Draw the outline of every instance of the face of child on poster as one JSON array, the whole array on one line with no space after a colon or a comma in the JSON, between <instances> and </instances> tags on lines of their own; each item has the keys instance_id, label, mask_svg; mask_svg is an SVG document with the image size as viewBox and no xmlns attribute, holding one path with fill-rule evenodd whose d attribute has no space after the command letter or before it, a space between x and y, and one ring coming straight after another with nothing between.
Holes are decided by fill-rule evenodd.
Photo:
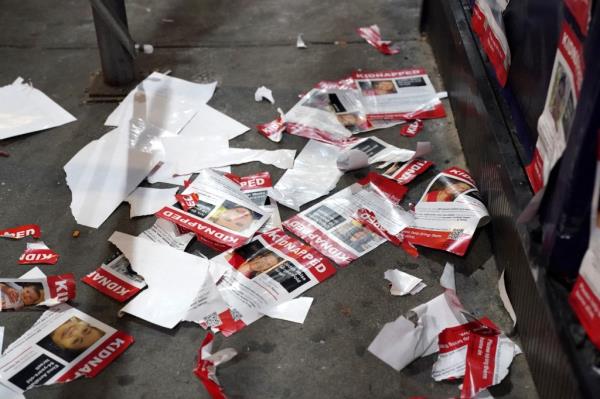
<instances>
[{"instance_id":1,"label":"face of child on poster","mask_svg":"<svg viewBox=\"0 0 600 399\"><path fill-rule=\"evenodd\" d=\"M17 307L28 306L33 306L42 302L45 298L42 284L24 284L20 290L0 282L0 290L2 294L2 298L1 309L5 309L9 307L7 302L18 303Z\"/></svg>"},{"instance_id":2,"label":"face of child on poster","mask_svg":"<svg viewBox=\"0 0 600 399\"><path fill-rule=\"evenodd\" d=\"M392 80L376 80L378 81L359 82L363 94L368 95L376 95L374 96L382 95L394 94L398 93Z\"/></svg>"},{"instance_id":3,"label":"face of child on poster","mask_svg":"<svg viewBox=\"0 0 600 399\"><path fill-rule=\"evenodd\" d=\"M475 188L468 183L446 177L438 178L438 181L432 185L428 193L424 197L424 202L452 202L460 195L470 190L475 190Z\"/></svg>"},{"instance_id":4,"label":"face of child on poster","mask_svg":"<svg viewBox=\"0 0 600 399\"><path fill-rule=\"evenodd\" d=\"M249 228L257 217L252 211L247 208L228 201L225 201L208 219L216 224L237 232L241 232Z\"/></svg>"},{"instance_id":5,"label":"face of child on poster","mask_svg":"<svg viewBox=\"0 0 600 399\"><path fill-rule=\"evenodd\" d=\"M91 325L87 322L76 317L72 317L58 327L51 333L40 341L38 345L64 359L70 361L74 359L105 335L103 331L98 328Z\"/></svg>"}]
</instances>

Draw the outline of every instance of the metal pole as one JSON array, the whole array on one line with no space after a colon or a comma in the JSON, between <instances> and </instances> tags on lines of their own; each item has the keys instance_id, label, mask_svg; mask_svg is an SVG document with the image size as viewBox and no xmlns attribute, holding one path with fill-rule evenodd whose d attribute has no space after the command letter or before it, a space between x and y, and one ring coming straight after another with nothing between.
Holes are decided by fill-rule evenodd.
<instances>
[{"instance_id":1,"label":"metal pole","mask_svg":"<svg viewBox=\"0 0 600 399\"><path fill-rule=\"evenodd\" d=\"M125 85L131 83L135 78L135 66L134 62L135 52L135 45L128 32L127 19L124 0L91 0L94 21L102 68L104 82L108 85L115 86Z\"/></svg>"}]
</instances>

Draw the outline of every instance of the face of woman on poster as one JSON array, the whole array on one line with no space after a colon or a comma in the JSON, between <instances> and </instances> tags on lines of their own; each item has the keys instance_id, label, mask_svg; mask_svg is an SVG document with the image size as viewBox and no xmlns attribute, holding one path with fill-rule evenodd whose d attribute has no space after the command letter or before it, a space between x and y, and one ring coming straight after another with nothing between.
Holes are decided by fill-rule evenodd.
<instances>
[{"instance_id":1,"label":"face of woman on poster","mask_svg":"<svg viewBox=\"0 0 600 399\"><path fill-rule=\"evenodd\" d=\"M376 94L379 95L387 94L391 94L395 93L395 88L393 83L390 79L385 81L379 81L373 82L373 88Z\"/></svg>"},{"instance_id":2,"label":"face of woman on poster","mask_svg":"<svg viewBox=\"0 0 600 399\"><path fill-rule=\"evenodd\" d=\"M249 227L253 221L253 217L251 211L243 207L234 207L226 210L221 213L215 222L220 225L235 231L242 231Z\"/></svg>"},{"instance_id":3,"label":"face of woman on poster","mask_svg":"<svg viewBox=\"0 0 600 399\"><path fill-rule=\"evenodd\" d=\"M75 317L73 317L57 328L51 335L52 341L58 346L63 349L74 351L79 351L84 350L90 347L104 335L102 331L86 322Z\"/></svg>"}]
</instances>

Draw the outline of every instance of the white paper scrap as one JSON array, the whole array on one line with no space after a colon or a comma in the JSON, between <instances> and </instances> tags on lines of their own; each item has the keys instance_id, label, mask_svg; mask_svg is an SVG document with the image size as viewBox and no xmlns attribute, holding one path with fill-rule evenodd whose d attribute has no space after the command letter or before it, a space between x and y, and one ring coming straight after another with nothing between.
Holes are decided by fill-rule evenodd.
<instances>
[{"instance_id":1,"label":"white paper scrap","mask_svg":"<svg viewBox=\"0 0 600 399\"><path fill-rule=\"evenodd\" d=\"M402 316L392 322L386 324L368 347L369 351L396 370L399 371L418 358L437 352L437 335L445 328L462 324L464 320L457 319L443 293L430 301L412 310L419 318L416 325L406 317Z\"/></svg>"},{"instance_id":2,"label":"white paper scrap","mask_svg":"<svg viewBox=\"0 0 600 399\"><path fill-rule=\"evenodd\" d=\"M153 242L145 238L131 236L116 231L108 240L114 244L121 250L130 263L134 271L143 277L149 286L127 304L121 311L166 328L173 328L183 319L208 275L209 261L205 259L183 252L166 245Z\"/></svg>"},{"instance_id":3,"label":"white paper scrap","mask_svg":"<svg viewBox=\"0 0 600 399\"><path fill-rule=\"evenodd\" d=\"M127 96L109 116L105 122L106 126L118 126L122 124L127 124L134 115L134 97L137 91L145 92L147 106L144 113L147 117L149 123L176 134L184 127L202 106L207 103L214 93L217 83L201 84L195 83L154 72L130 92Z\"/></svg>"},{"instance_id":4,"label":"white paper scrap","mask_svg":"<svg viewBox=\"0 0 600 399\"><path fill-rule=\"evenodd\" d=\"M24 134L60 126L76 120L76 118L61 107L42 92L23 81L20 77L11 84L0 88L0 140Z\"/></svg>"},{"instance_id":5,"label":"white paper scrap","mask_svg":"<svg viewBox=\"0 0 600 399\"><path fill-rule=\"evenodd\" d=\"M392 295L401 296L409 294L414 295L422 290L426 286L421 279L409 274L396 269L387 270L384 274L384 278L390 281L391 285L390 292Z\"/></svg>"},{"instance_id":6,"label":"white paper scrap","mask_svg":"<svg viewBox=\"0 0 600 399\"><path fill-rule=\"evenodd\" d=\"M299 33L297 37L296 47L300 49L306 49L307 47L303 39L303 33Z\"/></svg>"},{"instance_id":7,"label":"white paper scrap","mask_svg":"<svg viewBox=\"0 0 600 399\"><path fill-rule=\"evenodd\" d=\"M203 103L197 109L198 111L185 127L181 131L178 135L186 137L214 137L212 136L224 137L230 140L250 130L250 128L221 112Z\"/></svg>"},{"instance_id":8,"label":"white paper scrap","mask_svg":"<svg viewBox=\"0 0 600 399\"><path fill-rule=\"evenodd\" d=\"M151 215L162 209L163 206L172 204L176 202L175 195L179 188L160 189L143 187L137 187L129 196L126 201L131 205L130 214L130 218L132 218L140 216Z\"/></svg>"},{"instance_id":9,"label":"white paper scrap","mask_svg":"<svg viewBox=\"0 0 600 399\"><path fill-rule=\"evenodd\" d=\"M304 323L313 301L313 298L309 297L299 297L279 304L261 312L270 317L302 324Z\"/></svg>"},{"instance_id":10,"label":"white paper scrap","mask_svg":"<svg viewBox=\"0 0 600 399\"><path fill-rule=\"evenodd\" d=\"M301 206L326 194L333 190L343 173L337 167L337 159L340 152L339 148L333 145L324 143L314 140L309 140L298 156L294 164L294 168L285 172L274 187L274 197L279 203L297 211Z\"/></svg>"},{"instance_id":11,"label":"white paper scrap","mask_svg":"<svg viewBox=\"0 0 600 399\"><path fill-rule=\"evenodd\" d=\"M294 164L295 150L289 150L285 149L277 150L260 150L241 148L220 148L203 146L199 144L198 138L190 139L183 137L174 137L164 142L167 149L167 159L169 163L173 165L173 173L177 175L183 175L198 172L202 169L223 167L257 161L268 165L272 165L282 169L292 168Z\"/></svg>"},{"instance_id":12,"label":"white paper scrap","mask_svg":"<svg viewBox=\"0 0 600 399\"><path fill-rule=\"evenodd\" d=\"M499 279L498 284L499 294L502 302L506 310L511 318L513 322L513 329L516 325L517 321L517 317L509 297L507 292L505 280L505 270L503 270Z\"/></svg>"},{"instance_id":13,"label":"white paper scrap","mask_svg":"<svg viewBox=\"0 0 600 399\"><path fill-rule=\"evenodd\" d=\"M155 154L138 151L129 147L129 140L127 129L117 128L106 134L99 139L89 143L84 147L65 165L66 181L72 193L71 211L78 223L89 227L98 228L150 172L156 163Z\"/></svg>"},{"instance_id":14,"label":"white paper scrap","mask_svg":"<svg viewBox=\"0 0 600 399\"><path fill-rule=\"evenodd\" d=\"M462 306L456 295L456 291L447 287L454 286L453 266L448 263L445 268L441 283L446 288L446 292L425 303L418 306L409 311L406 316L401 316L393 322L387 323L367 348L370 352L396 370L399 371L418 358L432 354L438 351L438 334L446 328L457 326L466 323L466 319L462 312Z\"/></svg>"},{"instance_id":15,"label":"white paper scrap","mask_svg":"<svg viewBox=\"0 0 600 399\"><path fill-rule=\"evenodd\" d=\"M264 86L258 87L255 93L255 100L256 102L260 102L264 99L268 100L271 104L275 103L274 97L273 99L272 91Z\"/></svg>"}]
</instances>

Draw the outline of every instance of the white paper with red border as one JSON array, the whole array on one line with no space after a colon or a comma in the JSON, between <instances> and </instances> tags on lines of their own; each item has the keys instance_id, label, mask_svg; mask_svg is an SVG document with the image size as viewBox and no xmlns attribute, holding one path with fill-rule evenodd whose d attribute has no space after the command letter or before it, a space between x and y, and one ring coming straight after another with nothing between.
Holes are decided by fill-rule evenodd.
<instances>
[{"instance_id":1,"label":"white paper with red border","mask_svg":"<svg viewBox=\"0 0 600 399\"><path fill-rule=\"evenodd\" d=\"M0 311L12 310L33 309L37 306L46 306L50 307L66 302L75 298L76 294L76 287L73 274L64 274L62 275L55 275L40 277L23 277L15 279L0 278ZM43 297L41 294L39 300L36 304L28 305L24 305L22 297L18 297L15 301L8 293L7 290L12 290L20 295L24 285L29 284L41 286Z\"/></svg>"},{"instance_id":2,"label":"white paper with red border","mask_svg":"<svg viewBox=\"0 0 600 399\"><path fill-rule=\"evenodd\" d=\"M599 214L600 200L600 150L599 148L595 185L591 208L591 230L588 248L583 258L578 277L572 290L569 297L569 302L590 340L596 347L600 349L600 218Z\"/></svg>"},{"instance_id":3,"label":"white paper with red border","mask_svg":"<svg viewBox=\"0 0 600 399\"><path fill-rule=\"evenodd\" d=\"M538 137L532 160L525 168L534 192L540 191L546 184L552 169L564 152L571 125L575 114L584 74L583 46L567 22L563 22L557 50L544 108L537 125Z\"/></svg>"},{"instance_id":4,"label":"white paper with red border","mask_svg":"<svg viewBox=\"0 0 600 399\"><path fill-rule=\"evenodd\" d=\"M120 302L124 302L134 296L147 286L143 278L132 270L128 259L119 251L110 257L99 267L82 278L81 281L95 288L102 293ZM194 236L192 233L180 233L177 226L163 219L157 219L155 223L148 229L139 235L149 239L154 242L163 243L181 251L185 249Z\"/></svg>"},{"instance_id":5,"label":"white paper with red border","mask_svg":"<svg viewBox=\"0 0 600 399\"><path fill-rule=\"evenodd\" d=\"M106 324L66 304L60 304L45 312L31 328L5 350L0 360L0 385L16 392L21 393L37 386L68 382L81 377L94 377L118 357L134 342L133 337ZM65 359L64 355L60 355L38 344L53 331L71 318L77 318L104 333L99 339L72 360Z\"/></svg>"},{"instance_id":6,"label":"white paper with red border","mask_svg":"<svg viewBox=\"0 0 600 399\"><path fill-rule=\"evenodd\" d=\"M367 209L375 214L380 224L392 235L396 235L412 223L412 216L380 193L377 187L369 184L363 185L355 183L285 221L283 226L339 265L344 266L374 249L386 241L383 237L372 231L356 219L356 214L359 209Z\"/></svg>"},{"instance_id":7,"label":"white paper with red border","mask_svg":"<svg viewBox=\"0 0 600 399\"><path fill-rule=\"evenodd\" d=\"M413 244L442 250L462 256L467 250L477 227L482 226L489 222L489 213L480 198L474 181L468 172L455 166L443 171L432 180L414 210L414 223L402 232L403 239ZM461 187L456 189L452 187Z\"/></svg>"},{"instance_id":8,"label":"white paper with red border","mask_svg":"<svg viewBox=\"0 0 600 399\"><path fill-rule=\"evenodd\" d=\"M507 6L508 0L476 0L473 6L471 22L473 30L478 36L480 43L490 62L496 74L497 79L501 87L505 87L511 60L510 51L506 37L503 20L503 13Z\"/></svg>"},{"instance_id":9,"label":"white paper with red border","mask_svg":"<svg viewBox=\"0 0 600 399\"><path fill-rule=\"evenodd\" d=\"M289 302L312 287L333 276L336 270L329 260L309 246L286 234L280 229L274 229L256 237L243 247L228 251L212 259L211 270L211 277L216 283L216 291L210 286L205 286L198 294L193 306L189 309L186 320L199 322L201 326L228 336L242 329L265 315L280 316L289 320L291 311L293 316L300 312L302 317L291 317L297 322L304 319L312 301L304 300L290 304ZM263 272L251 272L251 263L256 256L265 253L274 254L278 262ZM289 309L274 309L283 304Z\"/></svg>"},{"instance_id":10,"label":"white paper with red border","mask_svg":"<svg viewBox=\"0 0 600 399\"><path fill-rule=\"evenodd\" d=\"M241 190L240 186L231 180L211 170L207 169L200 172L197 178L183 191L182 195L197 194L198 198L197 204L190 209L186 210L173 206L166 206L158 212L156 216L176 224L183 228L196 234L197 238L208 246L220 251L242 245L248 241L269 218L271 214L253 203ZM219 224L219 215L232 207L241 207L249 211L252 217L251 223L239 232Z\"/></svg>"},{"instance_id":11,"label":"white paper with red border","mask_svg":"<svg viewBox=\"0 0 600 399\"><path fill-rule=\"evenodd\" d=\"M370 72L356 71L352 76L356 82L361 95L361 100L369 120L403 121L411 119L428 119L446 117L445 110L425 70L421 68L412 69Z\"/></svg>"}]
</instances>

